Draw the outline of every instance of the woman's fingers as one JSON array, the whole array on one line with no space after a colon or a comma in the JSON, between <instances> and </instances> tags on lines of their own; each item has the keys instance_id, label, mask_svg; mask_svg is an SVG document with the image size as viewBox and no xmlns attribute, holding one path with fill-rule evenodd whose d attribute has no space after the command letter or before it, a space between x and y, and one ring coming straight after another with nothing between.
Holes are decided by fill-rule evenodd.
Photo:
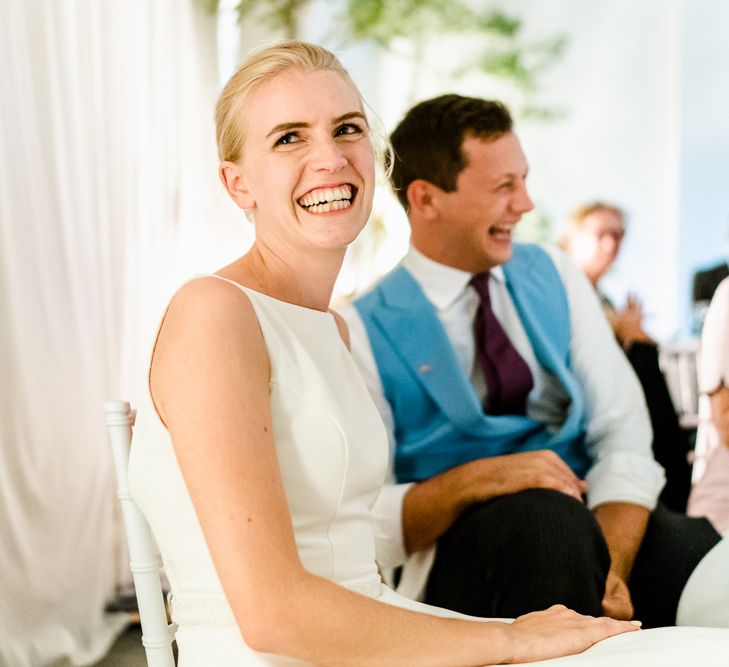
<instances>
[{"instance_id":1,"label":"woman's fingers","mask_svg":"<svg viewBox=\"0 0 729 667\"><path fill-rule=\"evenodd\" d=\"M579 614L561 605L555 605L541 612L535 612L518 617L511 626L519 635L517 639L519 647L518 661L524 662L551 657L558 657L581 652L603 639L627 632L640 630L640 624L632 621L620 621L605 617L592 617Z\"/></svg>"}]
</instances>

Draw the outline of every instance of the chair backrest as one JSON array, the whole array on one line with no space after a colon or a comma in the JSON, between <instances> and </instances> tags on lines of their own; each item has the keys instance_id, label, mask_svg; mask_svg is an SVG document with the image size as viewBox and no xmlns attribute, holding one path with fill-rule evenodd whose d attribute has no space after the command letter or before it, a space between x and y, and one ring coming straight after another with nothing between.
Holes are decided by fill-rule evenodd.
<instances>
[{"instance_id":1,"label":"chair backrest","mask_svg":"<svg viewBox=\"0 0 729 667\"><path fill-rule=\"evenodd\" d=\"M142 642L145 649L148 667L175 667L172 645L176 626L168 623L166 610L160 577L161 559L148 524L129 493L127 471L135 413L126 401L115 400L105 402L104 407L118 485L118 496L121 503L130 559L130 565L135 587L142 631Z\"/></svg>"},{"instance_id":2,"label":"chair backrest","mask_svg":"<svg viewBox=\"0 0 729 667\"><path fill-rule=\"evenodd\" d=\"M697 370L698 366L698 356L700 352L700 339L691 339L680 343L662 344L659 349L659 363L666 378L666 382L678 416L682 426L689 429L697 427L699 419L698 415L699 395Z\"/></svg>"}]
</instances>

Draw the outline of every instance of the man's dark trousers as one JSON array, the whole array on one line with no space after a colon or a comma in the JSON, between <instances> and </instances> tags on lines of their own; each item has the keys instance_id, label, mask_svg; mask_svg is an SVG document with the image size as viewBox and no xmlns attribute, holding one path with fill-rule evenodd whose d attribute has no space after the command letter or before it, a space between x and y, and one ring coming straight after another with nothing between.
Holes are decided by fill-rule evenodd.
<instances>
[{"instance_id":1,"label":"man's dark trousers","mask_svg":"<svg viewBox=\"0 0 729 667\"><path fill-rule=\"evenodd\" d=\"M601 604L611 559L600 528L589 508L570 496L550 489L532 489L487 500L468 509L438 541L434 566L429 577L425 599L427 603L482 617L514 617L562 603L580 613L596 616L603 615ZM721 538L705 518L692 518L672 512L659 505L651 515L642 545L637 555L629 585L637 619L641 620L645 628L673 625L680 596L689 577L700 560Z\"/></svg>"}]
</instances>

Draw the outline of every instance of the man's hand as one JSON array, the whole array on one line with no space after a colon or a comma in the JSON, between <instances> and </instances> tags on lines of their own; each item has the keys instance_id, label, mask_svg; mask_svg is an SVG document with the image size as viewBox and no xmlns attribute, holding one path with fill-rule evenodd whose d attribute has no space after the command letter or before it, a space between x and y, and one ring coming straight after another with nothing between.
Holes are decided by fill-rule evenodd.
<instances>
[{"instance_id":1,"label":"man's hand","mask_svg":"<svg viewBox=\"0 0 729 667\"><path fill-rule=\"evenodd\" d=\"M631 620L634 614L634 610L629 589L626 583L614 572L610 570L607 575L605 593L602 602L603 613L607 616L619 620Z\"/></svg>"},{"instance_id":2,"label":"man's hand","mask_svg":"<svg viewBox=\"0 0 729 667\"><path fill-rule=\"evenodd\" d=\"M626 583L630 577L635 559L643 539L650 514L648 509L632 503L604 503L593 510L605 538L611 556L611 565L606 581L606 588L602 606L605 614L615 619L631 619L634 613L630 592Z\"/></svg>"},{"instance_id":3,"label":"man's hand","mask_svg":"<svg viewBox=\"0 0 729 667\"><path fill-rule=\"evenodd\" d=\"M561 458L551 450L538 450L534 451L481 459L463 465L464 481L469 485L464 494L472 503L485 501L491 498L534 488L548 488L567 494L582 502L582 497L587 491L587 483L578 478Z\"/></svg>"},{"instance_id":4,"label":"man's hand","mask_svg":"<svg viewBox=\"0 0 729 667\"><path fill-rule=\"evenodd\" d=\"M587 484L578 478L561 458L549 449L480 459L453 468L426 481L413 485L405 496L403 506L403 528L407 553L413 553L429 547L452 525L462 512L472 505L493 498L533 488L548 488L567 494L582 502L582 497L587 491Z\"/></svg>"}]
</instances>

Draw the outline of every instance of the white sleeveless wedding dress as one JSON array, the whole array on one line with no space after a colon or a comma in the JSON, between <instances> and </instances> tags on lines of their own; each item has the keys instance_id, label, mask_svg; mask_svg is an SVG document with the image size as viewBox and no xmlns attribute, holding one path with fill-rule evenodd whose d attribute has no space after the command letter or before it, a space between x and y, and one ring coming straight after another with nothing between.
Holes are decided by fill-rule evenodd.
<instances>
[{"instance_id":1,"label":"white sleeveless wedding dress","mask_svg":"<svg viewBox=\"0 0 729 667\"><path fill-rule=\"evenodd\" d=\"M273 436L293 522L298 552L305 569L354 591L391 604L442 616L461 616L406 599L382 584L378 574L370 511L384 479L388 462L387 438L379 416L351 356L341 340L333 315L290 304L233 283L249 296L260 324L271 363L270 393ZM132 495L151 525L172 588L171 603L173 619L178 625L179 667L234 667L303 665L299 660L255 652L245 644L226 600L175 457L169 435L148 399L139 407L130 460L129 476ZM729 631L691 628L639 632L605 641L583 654L544 663L572 665L663 665L729 665ZM724 662L695 662L698 649L701 656L725 655Z\"/></svg>"}]
</instances>

